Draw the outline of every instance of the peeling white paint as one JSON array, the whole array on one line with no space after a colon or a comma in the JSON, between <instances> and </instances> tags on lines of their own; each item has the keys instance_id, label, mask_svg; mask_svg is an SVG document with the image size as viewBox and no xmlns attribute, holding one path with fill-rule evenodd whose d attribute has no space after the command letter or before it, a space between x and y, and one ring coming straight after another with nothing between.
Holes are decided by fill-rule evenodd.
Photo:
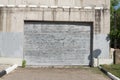
<instances>
[{"instance_id":1,"label":"peeling white paint","mask_svg":"<svg viewBox=\"0 0 120 80\"><path fill-rule=\"evenodd\" d=\"M5 5L0 5L0 7L5 7Z\"/></svg>"},{"instance_id":2,"label":"peeling white paint","mask_svg":"<svg viewBox=\"0 0 120 80\"><path fill-rule=\"evenodd\" d=\"M24 8L28 6L25 5L19 5L16 7Z\"/></svg>"},{"instance_id":3,"label":"peeling white paint","mask_svg":"<svg viewBox=\"0 0 120 80\"><path fill-rule=\"evenodd\" d=\"M48 6L44 5L39 6L42 8L48 8Z\"/></svg>"},{"instance_id":4,"label":"peeling white paint","mask_svg":"<svg viewBox=\"0 0 120 80\"><path fill-rule=\"evenodd\" d=\"M93 7L96 9L105 9L102 7Z\"/></svg>"},{"instance_id":5,"label":"peeling white paint","mask_svg":"<svg viewBox=\"0 0 120 80\"><path fill-rule=\"evenodd\" d=\"M36 5L28 5L28 7L35 8L39 7Z\"/></svg>"},{"instance_id":6,"label":"peeling white paint","mask_svg":"<svg viewBox=\"0 0 120 80\"><path fill-rule=\"evenodd\" d=\"M92 9L92 7L88 6L89 7L84 7L84 9Z\"/></svg>"},{"instance_id":7,"label":"peeling white paint","mask_svg":"<svg viewBox=\"0 0 120 80\"><path fill-rule=\"evenodd\" d=\"M82 7L74 6L76 7L72 7L76 9L81 9Z\"/></svg>"},{"instance_id":8,"label":"peeling white paint","mask_svg":"<svg viewBox=\"0 0 120 80\"><path fill-rule=\"evenodd\" d=\"M58 6L50 6L50 8L58 8Z\"/></svg>"},{"instance_id":9,"label":"peeling white paint","mask_svg":"<svg viewBox=\"0 0 120 80\"><path fill-rule=\"evenodd\" d=\"M6 7L17 8L15 7L22 8L27 8L25 7L34 8L40 8L38 7L43 8L60 8L67 9L71 8L76 9L83 9L81 8L86 9L104 9L104 7L96 7L98 6L94 7L88 6L83 7L77 6L72 7L68 6L58 6L60 7L56 6L52 6L42 5L2 5L1 3L0 7Z\"/></svg>"},{"instance_id":10,"label":"peeling white paint","mask_svg":"<svg viewBox=\"0 0 120 80\"><path fill-rule=\"evenodd\" d=\"M18 66L16 63L14 66L13 64L13 66L8 68L5 70L7 74L16 69Z\"/></svg>"},{"instance_id":11,"label":"peeling white paint","mask_svg":"<svg viewBox=\"0 0 120 80\"><path fill-rule=\"evenodd\" d=\"M14 5L8 5L5 7L17 7Z\"/></svg>"},{"instance_id":12,"label":"peeling white paint","mask_svg":"<svg viewBox=\"0 0 120 80\"><path fill-rule=\"evenodd\" d=\"M70 6L62 6L62 8L70 8Z\"/></svg>"}]
</instances>

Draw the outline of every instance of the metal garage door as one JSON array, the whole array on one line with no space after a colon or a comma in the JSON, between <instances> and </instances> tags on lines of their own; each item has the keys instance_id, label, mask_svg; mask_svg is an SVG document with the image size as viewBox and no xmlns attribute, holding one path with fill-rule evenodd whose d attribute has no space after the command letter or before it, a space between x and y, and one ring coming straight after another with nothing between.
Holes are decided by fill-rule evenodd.
<instances>
[{"instance_id":1,"label":"metal garage door","mask_svg":"<svg viewBox=\"0 0 120 80\"><path fill-rule=\"evenodd\" d=\"M76 23L54 22L25 22L24 31L24 57L27 62L27 65L89 65L90 61L90 30L91 26L89 24L85 23Z\"/></svg>"}]
</instances>

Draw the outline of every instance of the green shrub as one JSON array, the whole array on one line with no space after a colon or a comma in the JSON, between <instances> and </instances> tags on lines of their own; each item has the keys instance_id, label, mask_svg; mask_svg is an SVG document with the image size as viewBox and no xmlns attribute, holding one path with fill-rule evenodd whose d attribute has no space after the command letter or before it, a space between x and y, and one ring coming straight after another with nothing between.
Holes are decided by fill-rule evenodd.
<instances>
[{"instance_id":1,"label":"green shrub","mask_svg":"<svg viewBox=\"0 0 120 80\"><path fill-rule=\"evenodd\" d=\"M25 68L26 66L26 60L23 60L22 63L22 68Z\"/></svg>"}]
</instances>

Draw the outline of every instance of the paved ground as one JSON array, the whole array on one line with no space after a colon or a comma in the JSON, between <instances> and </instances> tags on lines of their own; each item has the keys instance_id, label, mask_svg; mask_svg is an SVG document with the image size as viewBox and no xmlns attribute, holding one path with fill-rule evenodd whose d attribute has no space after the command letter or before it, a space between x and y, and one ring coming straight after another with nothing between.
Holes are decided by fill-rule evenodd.
<instances>
[{"instance_id":1,"label":"paved ground","mask_svg":"<svg viewBox=\"0 0 120 80\"><path fill-rule=\"evenodd\" d=\"M25 69L21 68L19 68L13 72L9 74L4 76L5 77L0 78L0 80L111 80L103 74L97 69L89 68L85 68L73 69L69 68L71 69L61 69L45 68L23 68Z\"/></svg>"},{"instance_id":2,"label":"paved ground","mask_svg":"<svg viewBox=\"0 0 120 80\"><path fill-rule=\"evenodd\" d=\"M0 71L6 69L7 68L11 66L9 65L0 65Z\"/></svg>"}]
</instances>

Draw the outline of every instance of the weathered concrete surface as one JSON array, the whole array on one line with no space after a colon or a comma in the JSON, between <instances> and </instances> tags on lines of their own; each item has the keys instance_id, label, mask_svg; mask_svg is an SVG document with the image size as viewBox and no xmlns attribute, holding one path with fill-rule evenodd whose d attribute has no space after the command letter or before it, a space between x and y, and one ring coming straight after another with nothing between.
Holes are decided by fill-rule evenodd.
<instances>
[{"instance_id":1,"label":"weathered concrete surface","mask_svg":"<svg viewBox=\"0 0 120 80\"><path fill-rule=\"evenodd\" d=\"M23 59L21 58L13 58L7 57L9 58L5 57L0 57L0 64L8 64L12 65L17 64L18 66L22 66L22 63ZM13 54L13 56L14 56L14 55Z\"/></svg>"},{"instance_id":2,"label":"weathered concrete surface","mask_svg":"<svg viewBox=\"0 0 120 80\"><path fill-rule=\"evenodd\" d=\"M23 51L23 34L21 33L13 33L7 32L9 33L1 32L0 35L0 57L7 57L11 58L9 57L14 58L22 58L23 57L23 53L22 55Z\"/></svg>"},{"instance_id":3,"label":"weathered concrete surface","mask_svg":"<svg viewBox=\"0 0 120 80\"><path fill-rule=\"evenodd\" d=\"M93 22L93 29L94 35L92 35L94 39L93 50L98 49L102 50L101 51L102 58L109 58L109 41L106 41L107 37L107 35L109 32L110 27L109 26L109 10L104 10L106 9L101 10L97 10L91 9L92 10L76 9L52 9L44 8L46 9L40 8L2 8L2 11L1 11L3 19L0 20L3 22L2 28L2 32L14 32L16 34L23 33L24 31L24 20L45 21L66 21L87 22ZM6 55L11 57L11 55L12 53L15 57L17 55L13 53L17 50L19 54L20 55L22 56L24 52L23 51L19 49L19 52L18 49L14 49L15 51L9 54L10 53L6 53L6 50L5 53L1 53L2 55L2 57ZM23 38L23 34L20 34L21 38L20 39L16 38L16 40L21 41L23 41L22 36ZM96 38L97 35L101 35L100 38ZM104 46L103 47L101 46L103 43L101 43L101 39L104 44ZM20 43L16 45L21 45L21 43L22 42L17 42ZM10 49L9 46L5 48L8 49ZM23 48L25 47L21 46L21 49L25 49ZM5 43L1 43L1 45L4 44L6 44L6 41ZM8 40L11 41L12 37ZM99 44L100 45L95 45L95 44ZM103 37L104 39L104 40L102 39ZM0 50L3 51L5 51L4 50ZM10 35L5 35L8 36Z\"/></svg>"},{"instance_id":4,"label":"weathered concrete surface","mask_svg":"<svg viewBox=\"0 0 120 80\"><path fill-rule=\"evenodd\" d=\"M115 61L115 64L120 64L120 49L117 49L115 54L114 55L115 60L114 58Z\"/></svg>"},{"instance_id":5,"label":"weathered concrete surface","mask_svg":"<svg viewBox=\"0 0 120 80\"><path fill-rule=\"evenodd\" d=\"M108 35L105 35L105 34L96 34L96 35L94 35L93 55L98 55L97 57L100 59L103 58L103 59L109 59L110 58L110 54L109 54L109 43L110 43L110 39L109 38ZM102 42L102 43L101 43ZM99 54L99 55L98 54Z\"/></svg>"},{"instance_id":6,"label":"weathered concrete surface","mask_svg":"<svg viewBox=\"0 0 120 80\"><path fill-rule=\"evenodd\" d=\"M80 69L82 68L76 69L53 69L49 68L51 69L47 68L49 69L45 68L39 68L33 69L35 68L22 69L20 68L18 69L12 73L4 76L4 77L1 78L1 80L27 80L25 79L32 80L110 80L109 78L104 75L102 74L104 73L102 73L96 69Z\"/></svg>"},{"instance_id":7,"label":"weathered concrete surface","mask_svg":"<svg viewBox=\"0 0 120 80\"><path fill-rule=\"evenodd\" d=\"M89 23L66 23L60 22L56 23L46 22L30 22L32 23L28 22L28 24L26 21L24 31L24 57L27 62L27 65L41 65L39 66L46 65L89 65L91 60L90 47L90 41L91 36L90 35L90 31L92 27Z\"/></svg>"},{"instance_id":8,"label":"weathered concrete surface","mask_svg":"<svg viewBox=\"0 0 120 80\"><path fill-rule=\"evenodd\" d=\"M104 4L104 6L109 8L110 6L110 0L11 0L13 1L9 0L3 0L5 1L1 0L0 0L0 4L4 4L5 5L10 4L8 5L16 4L14 5L27 4L25 5L29 4L44 5L52 6L50 5L55 6L53 5L62 6L95 6L93 5L97 6L95 5L99 6L103 6Z\"/></svg>"},{"instance_id":9,"label":"weathered concrete surface","mask_svg":"<svg viewBox=\"0 0 120 80\"><path fill-rule=\"evenodd\" d=\"M0 31L2 31L3 25L3 20L2 22L3 17L2 10L0 7Z\"/></svg>"},{"instance_id":10,"label":"weathered concrete surface","mask_svg":"<svg viewBox=\"0 0 120 80\"><path fill-rule=\"evenodd\" d=\"M10 68L10 65L6 65L0 64L0 71L1 71L8 68L9 66Z\"/></svg>"},{"instance_id":11,"label":"weathered concrete surface","mask_svg":"<svg viewBox=\"0 0 120 80\"><path fill-rule=\"evenodd\" d=\"M93 23L93 29L91 33L94 33L92 34L91 34L93 38L93 44L91 42L91 47L93 46L93 50L99 49L101 52L100 57L102 58L100 59L109 58L109 48L108 50L109 43L109 39L107 42L106 40L110 30L110 0L11 0L0 0L0 4L7 5L17 5L21 4L30 5L39 5L55 6L53 5L60 6L68 6L73 7L78 6L82 7L91 6L101 6L105 9L98 9L100 10L92 9L88 9L80 8L82 9L62 8L58 8L54 9L48 8L32 8L28 7L24 8L20 8L16 7L12 8L4 7L5 8L0 8L0 30L1 32L5 32L6 36L10 36L9 35L9 34L7 35L7 32L14 33L14 36L16 33L16 35L20 33L24 33L24 22L25 20L40 21L58 21L77 22L89 22ZM23 57L23 52L24 51L20 50L25 48L22 45L21 49L19 48L18 50L18 45L21 45L21 42L16 43L18 41L15 41L15 43L14 43L11 41L14 41L13 39L13 35L11 35L11 37L5 39L6 38L1 38L0 44L2 45L0 46L2 50L0 50L1 51L5 52L3 53L1 52L2 57L5 56L5 57L10 56L10 58L12 53L16 58L19 54L22 59ZM16 39L14 39L20 41L24 41L23 40L21 37L19 40L17 36ZM18 36L23 37L24 35L22 34L18 35ZM11 43L15 45L13 45L14 48L11 48ZM6 47L8 46L5 44L10 44L10 46ZM16 52L16 50L18 54L13 54ZM3 44L2 39L4 39L4 42ZM101 38L95 38L99 36ZM16 49L14 46L17 46ZM7 50L9 51L5 51L5 49ZM10 52L10 53L7 52L11 51ZM94 45L97 44L99 45ZM14 52L13 49L15 50ZM6 40L7 39L9 40ZM7 42L8 41L10 42Z\"/></svg>"},{"instance_id":12,"label":"weathered concrete surface","mask_svg":"<svg viewBox=\"0 0 120 80\"><path fill-rule=\"evenodd\" d=\"M2 12L5 15L2 15L3 19L1 19L1 22L3 22L3 25L0 25L3 27L1 27L3 32L23 32L24 30L24 20L31 20L48 21L68 21L85 22L93 22L94 32L94 33L98 33L99 35L99 33L108 34L110 29L110 22L109 24L110 20L110 17L109 10L98 10L90 9L92 10L77 9L73 10L75 9L49 9L45 8L47 9L39 8L4 8L3 7ZM14 24L15 23L17 24Z\"/></svg>"}]
</instances>

